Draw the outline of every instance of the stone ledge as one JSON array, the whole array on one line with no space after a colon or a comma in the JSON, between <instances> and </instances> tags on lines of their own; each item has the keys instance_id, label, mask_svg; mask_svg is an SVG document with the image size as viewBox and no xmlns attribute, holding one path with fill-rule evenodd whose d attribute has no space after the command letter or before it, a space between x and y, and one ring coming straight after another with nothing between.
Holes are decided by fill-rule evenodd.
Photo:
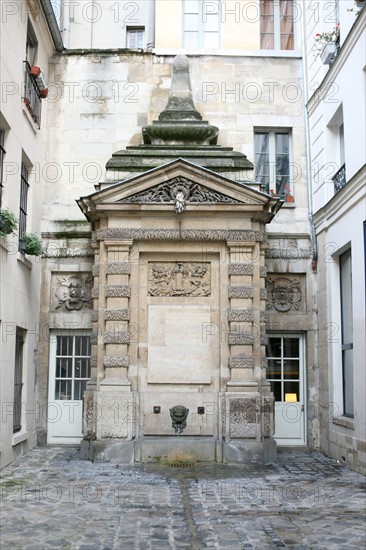
<instances>
[{"instance_id":1,"label":"stone ledge","mask_svg":"<svg viewBox=\"0 0 366 550\"><path fill-rule=\"evenodd\" d=\"M350 429L353 430L355 429L354 423L354 419L342 416L338 416L340 417L333 417L332 422L333 424L345 427Z\"/></svg>"}]
</instances>

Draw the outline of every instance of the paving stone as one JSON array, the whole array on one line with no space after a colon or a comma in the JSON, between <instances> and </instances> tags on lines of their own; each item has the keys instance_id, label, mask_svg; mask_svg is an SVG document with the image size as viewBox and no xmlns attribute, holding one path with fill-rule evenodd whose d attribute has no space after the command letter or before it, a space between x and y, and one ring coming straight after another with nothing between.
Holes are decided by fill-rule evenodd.
<instances>
[{"instance_id":1,"label":"paving stone","mask_svg":"<svg viewBox=\"0 0 366 550\"><path fill-rule=\"evenodd\" d=\"M365 547L365 478L319 453L280 452L278 463L267 466L252 464L229 466L217 464L199 464L187 470L156 464L117 465L107 462L92 463L78 460L78 449L69 447L47 447L29 452L0 472L0 496L2 504L2 518L1 550L144 550L186 549L253 550L272 550L276 548L290 548L294 550L342 550Z\"/></svg>"}]
</instances>

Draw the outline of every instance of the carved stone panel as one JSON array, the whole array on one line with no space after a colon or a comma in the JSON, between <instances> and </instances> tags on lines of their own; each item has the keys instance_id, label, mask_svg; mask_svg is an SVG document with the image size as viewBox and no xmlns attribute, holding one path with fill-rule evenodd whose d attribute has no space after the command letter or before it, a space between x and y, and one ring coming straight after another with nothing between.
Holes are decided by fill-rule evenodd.
<instances>
[{"instance_id":1,"label":"carved stone panel","mask_svg":"<svg viewBox=\"0 0 366 550\"><path fill-rule=\"evenodd\" d=\"M72 274L68 274L56 275L53 280L54 309L66 312L81 311L79 310L88 309L93 307L92 291L93 285L93 277L88 273L76 273Z\"/></svg>"},{"instance_id":2,"label":"carved stone panel","mask_svg":"<svg viewBox=\"0 0 366 550\"><path fill-rule=\"evenodd\" d=\"M250 399L239 398L237 399L230 399L229 420L229 432L230 438L256 438L257 434L257 402L256 398Z\"/></svg>"},{"instance_id":3,"label":"carved stone panel","mask_svg":"<svg viewBox=\"0 0 366 550\"><path fill-rule=\"evenodd\" d=\"M304 311L305 309L305 277L301 275L285 274L287 275L273 275L267 278L266 282L268 293L268 299L266 307L268 311L276 311L282 313Z\"/></svg>"},{"instance_id":4,"label":"carved stone panel","mask_svg":"<svg viewBox=\"0 0 366 550\"><path fill-rule=\"evenodd\" d=\"M239 204L243 202L235 199L222 193L214 191L204 186L189 180L183 177L177 177L173 179L121 200L122 203L167 203L181 201L184 203L218 203ZM246 202L252 203L255 202L247 198Z\"/></svg>"},{"instance_id":5,"label":"carved stone panel","mask_svg":"<svg viewBox=\"0 0 366 550\"><path fill-rule=\"evenodd\" d=\"M155 263L149 262L148 277L149 277L148 286L148 295L153 296L210 296L211 292L211 264L208 262L167 262Z\"/></svg>"}]
</instances>

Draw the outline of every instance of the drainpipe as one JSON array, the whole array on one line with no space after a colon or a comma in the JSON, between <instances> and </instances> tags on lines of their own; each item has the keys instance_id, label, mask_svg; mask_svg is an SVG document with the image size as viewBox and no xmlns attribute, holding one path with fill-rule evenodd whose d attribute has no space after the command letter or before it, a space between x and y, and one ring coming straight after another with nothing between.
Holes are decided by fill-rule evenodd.
<instances>
[{"instance_id":1,"label":"drainpipe","mask_svg":"<svg viewBox=\"0 0 366 550\"><path fill-rule=\"evenodd\" d=\"M305 122L306 150L307 182L308 202L308 215L311 231L312 255L312 270L317 271L318 252L317 239L314 221L313 220L313 199L312 188L311 165L311 153L310 140L307 103L309 99L308 94L308 63L306 51L306 30L305 23L306 19L305 12L306 7L305 6L306 2L302 2L303 9L302 41L303 61L302 66L304 86L304 112Z\"/></svg>"},{"instance_id":2,"label":"drainpipe","mask_svg":"<svg viewBox=\"0 0 366 550\"><path fill-rule=\"evenodd\" d=\"M41 5L53 40L55 48L57 52L61 52L64 50L64 46L62 38L58 24L56 20L52 6L50 0L40 0Z\"/></svg>"},{"instance_id":3,"label":"drainpipe","mask_svg":"<svg viewBox=\"0 0 366 550\"><path fill-rule=\"evenodd\" d=\"M150 0L149 5L148 28L147 39L146 50L148 51L152 51L155 47L155 16L156 4L155 0Z\"/></svg>"}]
</instances>

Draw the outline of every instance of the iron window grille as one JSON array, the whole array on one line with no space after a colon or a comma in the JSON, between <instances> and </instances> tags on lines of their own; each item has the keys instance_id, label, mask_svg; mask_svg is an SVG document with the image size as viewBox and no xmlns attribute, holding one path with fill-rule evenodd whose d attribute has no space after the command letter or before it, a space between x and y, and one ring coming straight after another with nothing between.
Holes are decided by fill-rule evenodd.
<instances>
[{"instance_id":1,"label":"iron window grille","mask_svg":"<svg viewBox=\"0 0 366 550\"><path fill-rule=\"evenodd\" d=\"M24 253L20 246L20 241L23 237L26 232L27 212L27 203L29 186L28 179L28 170L25 164L22 162L21 169L21 175L20 198L19 225L19 230L18 234L19 238L19 250Z\"/></svg>"},{"instance_id":2,"label":"iron window grille","mask_svg":"<svg viewBox=\"0 0 366 550\"><path fill-rule=\"evenodd\" d=\"M334 183L334 193L338 193L346 184L347 183L346 176L346 168L344 163L341 167L332 178L332 179Z\"/></svg>"},{"instance_id":3,"label":"iron window grille","mask_svg":"<svg viewBox=\"0 0 366 550\"><path fill-rule=\"evenodd\" d=\"M28 62L29 61L24 61L25 68L25 72L24 91L23 101L27 108L33 120L39 129L41 122L41 97L40 92L36 83L35 78L31 73L31 67Z\"/></svg>"}]
</instances>

